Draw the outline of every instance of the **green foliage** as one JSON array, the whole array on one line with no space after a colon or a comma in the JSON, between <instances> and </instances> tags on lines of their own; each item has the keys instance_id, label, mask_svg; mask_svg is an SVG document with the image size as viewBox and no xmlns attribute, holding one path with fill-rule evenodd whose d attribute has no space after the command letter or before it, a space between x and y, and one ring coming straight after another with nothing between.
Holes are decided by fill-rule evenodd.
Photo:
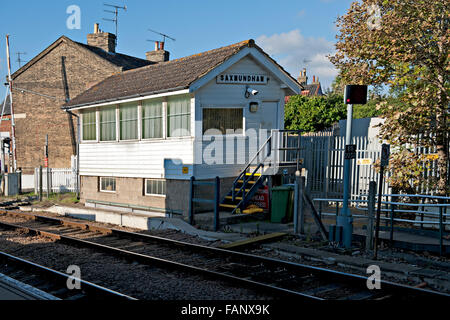
<instances>
[{"instance_id":1,"label":"green foliage","mask_svg":"<svg viewBox=\"0 0 450 320\"><path fill-rule=\"evenodd\" d=\"M336 122L346 117L347 110L342 96L332 94L327 97L315 97L293 96L286 105L285 110L285 120L286 128L290 130L301 130L304 132L314 132L321 131L332 126Z\"/></svg>"},{"instance_id":2,"label":"green foliage","mask_svg":"<svg viewBox=\"0 0 450 320\"><path fill-rule=\"evenodd\" d=\"M328 96L316 97L293 96L285 106L285 125L288 130L300 130L304 132L318 132L331 127L340 120L346 119L347 115L347 107L344 103L343 95L331 92ZM377 117L381 114L377 109L377 105L381 100L372 100L366 105L354 105L354 119Z\"/></svg>"},{"instance_id":3,"label":"green foliage","mask_svg":"<svg viewBox=\"0 0 450 320\"><path fill-rule=\"evenodd\" d=\"M354 119L370 118L377 117L381 116L381 111L377 109L377 105L382 101L377 99L378 100L371 100L365 105L355 105L353 109L354 114L353 115Z\"/></svg>"},{"instance_id":4,"label":"green foliage","mask_svg":"<svg viewBox=\"0 0 450 320\"><path fill-rule=\"evenodd\" d=\"M339 30L337 37L336 52L329 60L340 70L341 81L346 83L390 86L395 96L380 103L377 108L386 120L380 131L380 137L392 145L394 152L391 159L395 167L391 167L391 185L408 192L411 186L422 184L424 179L420 171L414 169L422 164L423 160L417 156L415 150L423 148L436 149L439 178L434 185L440 195L450 195L450 184L448 180L449 154L449 120L450 84L449 80L450 60L450 33L448 28L450 20L450 2L446 0L425 1L421 0L399 1L373 0L360 0L352 3L346 14L338 19L337 23ZM370 28L368 24L374 16L371 9L375 4L381 15L376 28ZM407 167L408 174L404 174Z\"/></svg>"}]
</instances>

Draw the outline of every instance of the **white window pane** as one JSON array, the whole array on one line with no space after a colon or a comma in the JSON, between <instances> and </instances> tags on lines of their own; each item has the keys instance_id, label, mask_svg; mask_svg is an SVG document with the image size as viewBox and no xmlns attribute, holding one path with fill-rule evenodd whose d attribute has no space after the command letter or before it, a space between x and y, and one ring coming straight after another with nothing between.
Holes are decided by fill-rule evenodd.
<instances>
[{"instance_id":1,"label":"white window pane","mask_svg":"<svg viewBox=\"0 0 450 320\"><path fill-rule=\"evenodd\" d=\"M182 96L180 97L172 97L168 99L168 136L171 137L183 136L190 135L190 96Z\"/></svg>"}]
</instances>

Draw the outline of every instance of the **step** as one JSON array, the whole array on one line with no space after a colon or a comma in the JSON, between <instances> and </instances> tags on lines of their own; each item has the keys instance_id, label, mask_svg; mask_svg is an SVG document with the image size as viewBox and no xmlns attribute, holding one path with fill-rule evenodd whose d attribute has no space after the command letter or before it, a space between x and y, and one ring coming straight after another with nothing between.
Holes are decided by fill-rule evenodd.
<instances>
[{"instance_id":1,"label":"step","mask_svg":"<svg viewBox=\"0 0 450 320\"><path fill-rule=\"evenodd\" d=\"M241 201L244 199L241 197L235 197L235 200ZM233 200L233 197L231 196L227 196L226 199L229 200Z\"/></svg>"},{"instance_id":2,"label":"step","mask_svg":"<svg viewBox=\"0 0 450 320\"><path fill-rule=\"evenodd\" d=\"M256 184L256 181L247 181L247 184ZM242 184L245 182L242 180L240 180L237 182Z\"/></svg>"},{"instance_id":3,"label":"step","mask_svg":"<svg viewBox=\"0 0 450 320\"><path fill-rule=\"evenodd\" d=\"M247 193L250 192L250 189L245 189L246 194ZM236 192L238 192L242 189L235 189Z\"/></svg>"},{"instance_id":4,"label":"step","mask_svg":"<svg viewBox=\"0 0 450 320\"><path fill-rule=\"evenodd\" d=\"M234 209L238 206L235 205L221 204L220 207L232 209Z\"/></svg>"},{"instance_id":5,"label":"step","mask_svg":"<svg viewBox=\"0 0 450 320\"><path fill-rule=\"evenodd\" d=\"M259 173L254 174L255 177L261 177L261 174ZM246 173L246 176L252 176L252 174L250 173Z\"/></svg>"}]
</instances>

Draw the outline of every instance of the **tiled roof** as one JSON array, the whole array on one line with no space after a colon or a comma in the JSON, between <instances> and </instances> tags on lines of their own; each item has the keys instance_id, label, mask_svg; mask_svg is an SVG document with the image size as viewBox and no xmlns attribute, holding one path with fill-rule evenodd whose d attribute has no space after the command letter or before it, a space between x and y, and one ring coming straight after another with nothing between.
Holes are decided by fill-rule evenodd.
<instances>
[{"instance_id":1,"label":"tiled roof","mask_svg":"<svg viewBox=\"0 0 450 320\"><path fill-rule=\"evenodd\" d=\"M311 96L309 97L316 96L322 96L324 95L322 91L321 86L320 84L312 84L304 86L304 90L302 91L302 95L305 96Z\"/></svg>"},{"instance_id":2,"label":"tiled roof","mask_svg":"<svg viewBox=\"0 0 450 320\"><path fill-rule=\"evenodd\" d=\"M114 75L108 78L94 86L69 102L62 108L73 108L98 103L114 101L129 98L185 89L189 88L191 84L202 77L246 47L254 47L258 49L270 59L257 45L256 47L254 40L248 40L235 44L179 59L148 66Z\"/></svg>"},{"instance_id":3,"label":"tiled roof","mask_svg":"<svg viewBox=\"0 0 450 320\"><path fill-rule=\"evenodd\" d=\"M112 64L120 68L124 71L133 69L149 65L153 63L146 60L117 53L108 53L102 49L71 40L71 39L65 36L61 36L52 44L23 66L12 75L13 79L17 78L20 74L24 72L51 51L63 42L69 43L76 46L80 47L84 50L87 50L96 55L102 58Z\"/></svg>"},{"instance_id":4,"label":"tiled roof","mask_svg":"<svg viewBox=\"0 0 450 320\"><path fill-rule=\"evenodd\" d=\"M77 44L80 45L96 54L102 58L110 62L115 65L123 68L123 71L134 69L153 64L153 63L147 60L142 59L122 54L118 53L109 53L100 48L88 45L78 42L73 41Z\"/></svg>"}]
</instances>

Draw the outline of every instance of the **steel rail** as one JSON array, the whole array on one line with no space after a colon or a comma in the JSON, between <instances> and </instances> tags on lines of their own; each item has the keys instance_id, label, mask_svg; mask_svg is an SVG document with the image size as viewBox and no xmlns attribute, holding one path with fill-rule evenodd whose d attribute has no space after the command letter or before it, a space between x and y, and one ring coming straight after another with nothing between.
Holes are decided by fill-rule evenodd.
<instances>
[{"instance_id":1,"label":"steel rail","mask_svg":"<svg viewBox=\"0 0 450 320\"><path fill-rule=\"evenodd\" d=\"M31 271L33 275L41 276L57 286L67 290L69 292L73 292L72 296L82 295L85 298L92 298L100 300L108 299L129 300L136 300L136 299L118 292L106 288L81 279L76 279L71 276L43 266L3 252L0 252L0 261L7 261L9 266L12 264L18 267L20 271L27 269ZM79 280L82 289L69 290L67 287L67 280ZM56 298L60 298L57 295Z\"/></svg>"},{"instance_id":2,"label":"steel rail","mask_svg":"<svg viewBox=\"0 0 450 320\"><path fill-rule=\"evenodd\" d=\"M208 247L149 235L130 232L110 228L94 227L89 224L65 221L60 219L53 218L14 212L0 212L0 213L12 215L53 224L58 224L81 229L95 231L121 238L141 241L162 243L171 247L175 246L204 254L213 254L228 258L231 258L249 263L262 264L273 267L282 267L297 273L306 274L313 274L320 279L329 279L357 287L362 290L367 288L367 278L362 276L316 267L249 254L217 248ZM103 245L89 241L69 237L61 235L15 225L9 225L11 228L28 230L39 235L50 237L54 239L64 241L71 244L79 244L114 253L138 260L161 264L165 266L171 266L201 273L215 277L236 281L258 287L290 295L294 294L301 297L312 299L317 299L317 297L261 283L246 279L239 278L234 276L163 259ZM401 296L408 294L423 296L450 297L450 295L421 288L417 288L387 281L382 280L381 283L383 290ZM0 223L7 228L8 224Z\"/></svg>"},{"instance_id":3,"label":"steel rail","mask_svg":"<svg viewBox=\"0 0 450 320\"><path fill-rule=\"evenodd\" d=\"M21 230L36 235L53 239L69 245L81 246L98 250L127 258L134 261L149 265L157 265L199 274L211 277L211 278L234 282L235 283L248 285L253 288L263 290L268 293L291 297L304 298L310 300L324 300L313 296L290 290L247 279L241 278L231 275L217 272L193 266L152 256L141 254L134 252L92 242L50 232L42 231L37 229L25 227L17 225L0 222L0 227L17 230Z\"/></svg>"}]
</instances>

